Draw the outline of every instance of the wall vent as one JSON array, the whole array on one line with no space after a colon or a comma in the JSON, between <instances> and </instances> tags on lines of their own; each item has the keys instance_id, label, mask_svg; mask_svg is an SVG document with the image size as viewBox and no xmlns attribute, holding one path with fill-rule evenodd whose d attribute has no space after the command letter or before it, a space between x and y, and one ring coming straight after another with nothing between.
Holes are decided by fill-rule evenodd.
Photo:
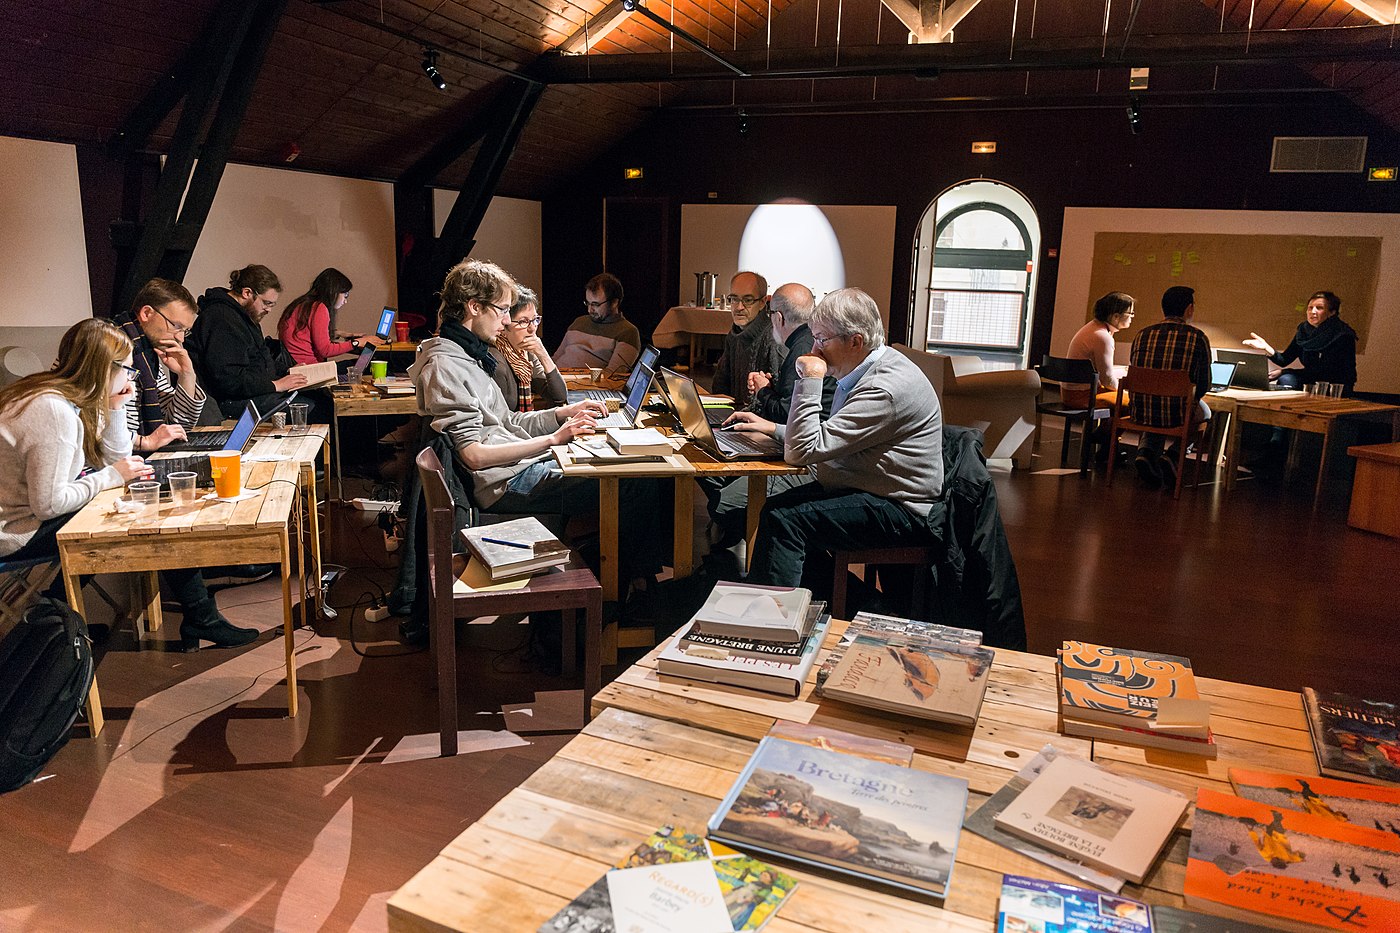
<instances>
[{"instance_id":1,"label":"wall vent","mask_svg":"<svg viewBox=\"0 0 1400 933\"><path fill-rule=\"evenodd\" d=\"M1368 138L1364 136L1347 137L1274 137L1270 171L1277 173L1342 173L1361 172L1364 168Z\"/></svg>"}]
</instances>

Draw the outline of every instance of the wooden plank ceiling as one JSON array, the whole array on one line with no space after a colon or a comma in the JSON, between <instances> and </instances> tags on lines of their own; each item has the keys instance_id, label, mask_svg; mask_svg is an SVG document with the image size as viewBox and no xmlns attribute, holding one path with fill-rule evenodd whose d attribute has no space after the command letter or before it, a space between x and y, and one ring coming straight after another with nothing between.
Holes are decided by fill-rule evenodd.
<instances>
[{"instance_id":1,"label":"wooden plank ceiling","mask_svg":"<svg viewBox=\"0 0 1400 933\"><path fill-rule=\"evenodd\" d=\"M289 142L301 147L296 167L375 178L396 178L445 132L471 119L509 78L501 71L523 71L605 9L605 0L290 0L267 57L231 158L236 161L278 165ZM217 6L217 0L0 0L9 40L0 47L0 133L84 143L103 143L141 98L193 43ZM642 123L659 106L870 104L930 99L930 82L894 76L813 81L714 81L691 83L552 85L546 90L501 181L501 194L539 198ZM650 8L718 51L905 44L908 30L877 0L650 0ZM1199 3L1143 3L1134 34L1199 34L1247 30L1252 9L1254 31L1372 24L1343 0L1203 0ZM1124 0L983 0L955 30L955 42L1102 36L1106 51L1121 41L1131 3ZM943 76L935 96L1049 96L1124 92L1125 81L1096 72L1012 72ZM1397 69L1392 63L1306 63L1308 76L1281 80L1340 88L1394 127L1400 127ZM663 28L634 13L593 46L592 56L690 51ZM1154 73L1154 88L1222 89L1221 68L1205 79L1198 70L1181 78ZM436 91L421 71L422 42L442 50L437 64L450 86ZM178 110L152 136L149 147L161 152L168 146ZM460 182L470 161L463 158L438 180L445 185Z\"/></svg>"}]
</instances>

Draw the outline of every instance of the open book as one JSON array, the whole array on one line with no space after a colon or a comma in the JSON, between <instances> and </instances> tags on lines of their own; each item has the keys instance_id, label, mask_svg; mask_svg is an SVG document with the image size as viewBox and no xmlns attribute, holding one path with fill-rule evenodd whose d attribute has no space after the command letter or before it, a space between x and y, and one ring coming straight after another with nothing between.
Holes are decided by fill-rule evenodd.
<instances>
[{"instance_id":1,"label":"open book","mask_svg":"<svg viewBox=\"0 0 1400 933\"><path fill-rule=\"evenodd\" d=\"M338 383L338 370L334 361L324 361L316 363L296 365L290 368L289 374L300 374L305 376L307 380L306 388L314 388Z\"/></svg>"}]
</instances>

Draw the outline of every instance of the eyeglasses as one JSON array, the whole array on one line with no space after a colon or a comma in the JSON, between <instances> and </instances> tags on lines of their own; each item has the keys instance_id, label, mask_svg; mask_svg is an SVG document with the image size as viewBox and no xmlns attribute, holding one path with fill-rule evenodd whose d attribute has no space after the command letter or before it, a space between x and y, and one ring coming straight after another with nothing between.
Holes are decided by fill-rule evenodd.
<instances>
[{"instance_id":1,"label":"eyeglasses","mask_svg":"<svg viewBox=\"0 0 1400 933\"><path fill-rule=\"evenodd\" d=\"M607 299L600 301L586 300L583 302L587 308L591 310L595 310L606 306L611 303L611 299Z\"/></svg>"},{"instance_id":2,"label":"eyeglasses","mask_svg":"<svg viewBox=\"0 0 1400 933\"><path fill-rule=\"evenodd\" d=\"M138 381L140 376L140 371L135 367L119 363L114 364L120 366L128 380L134 383Z\"/></svg>"},{"instance_id":3,"label":"eyeglasses","mask_svg":"<svg viewBox=\"0 0 1400 933\"><path fill-rule=\"evenodd\" d=\"M161 312L159 309L152 306L151 310L161 317L171 329L171 336L176 339L181 339L189 333L190 328L186 326L177 324Z\"/></svg>"},{"instance_id":4,"label":"eyeglasses","mask_svg":"<svg viewBox=\"0 0 1400 933\"><path fill-rule=\"evenodd\" d=\"M822 337L813 337L813 346L818 349L822 349L828 341L835 339L853 336L852 334L847 333L843 334L835 334Z\"/></svg>"},{"instance_id":5,"label":"eyeglasses","mask_svg":"<svg viewBox=\"0 0 1400 933\"><path fill-rule=\"evenodd\" d=\"M502 317L508 317L510 312L510 305L497 305L489 301L483 300L479 300L479 303L495 309Z\"/></svg>"},{"instance_id":6,"label":"eyeglasses","mask_svg":"<svg viewBox=\"0 0 1400 933\"><path fill-rule=\"evenodd\" d=\"M732 305L741 304L745 306L761 305L764 299L762 297L747 295L742 296L735 294L730 294L724 297L728 305Z\"/></svg>"},{"instance_id":7,"label":"eyeglasses","mask_svg":"<svg viewBox=\"0 0 1400 933\"><path fill-rule=\"evenodd\" d=\"M522 329L527 329L531 327L536 327L542 324L542 317L538 317L518 319L512 322L512 326Z\"/></svg>"}]
</instances>

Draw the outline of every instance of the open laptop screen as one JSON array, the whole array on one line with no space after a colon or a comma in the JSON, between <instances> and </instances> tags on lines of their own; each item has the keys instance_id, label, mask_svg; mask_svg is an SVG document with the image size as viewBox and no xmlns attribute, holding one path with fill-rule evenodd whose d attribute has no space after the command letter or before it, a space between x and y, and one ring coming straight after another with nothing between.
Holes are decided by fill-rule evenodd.
<instances>
[{"instance_id":1,"label":"open laptop screen","mask_svg":"<svg viewBox=\"0 0 1400 933\"><path fill-rule=\"evenodd\" d=\"M634 425L642 407L645 403L654 377L654 370L649 366L645 366L639 361L628 384L628 392L623 406L630 420Z\"/></svg>"},{"instance_id":2,"label":"open laptop screen","mask_svg":"<svg viewBox=\"0 0 1400 933\"><path fill-rule=\"evenodd\" d=\"M382 311L376 330L376 335L382 339L388 339L393 330L393 327L396 315L396 309L389 307L385 307Z\"/></svg>"},{"instance_id":3,"label":"open laptop screen","mask_svg":"<svg viewBox=\"0 0 1400 933\"><path fill-rule=\"evenodd\" d=\"M1219 390L1229 387L1233 379L1238 364L1234 362L1224 362L1218 361L1211 364L1211 383L1212 389Z\"/></svg>"},{"instance_id":4,"label":"open laptop screen","mask_svg":"<svg viewBox=\"0 0 1400 933\"><path fill-rule=\"evenodd\" d=\"M700 396L693 383L689 378L663 367L661 371L661 379L666 388L664 394L676 417L688 435L698 443L711 449L716 447L713 432L707 420Z\"/></svg>"},{"instance_id":5,"label":"open laptop screen","mask_svg":"<svg viewBox=\"0 0 1400 933\"><path fill-rule=\"evenodd\" d=\"M241 451L246 445L260 420L258 412L253 402L248 402L236 425L232 430L226 445L224 449Z\"/></svg>"},{"instance_id":6,"label":"open laptop screen","mask_svg":"<svg viewBox=\"0 0 1400 933\"><path fill-rule=\"evenodd\" d=\"M659 358L659 351L656 347L648 345L642 351L626 383L624 390L629 398L636 383L645 373L648 385L654 375L657 362Z\"/></svg>"}]
</instances>

